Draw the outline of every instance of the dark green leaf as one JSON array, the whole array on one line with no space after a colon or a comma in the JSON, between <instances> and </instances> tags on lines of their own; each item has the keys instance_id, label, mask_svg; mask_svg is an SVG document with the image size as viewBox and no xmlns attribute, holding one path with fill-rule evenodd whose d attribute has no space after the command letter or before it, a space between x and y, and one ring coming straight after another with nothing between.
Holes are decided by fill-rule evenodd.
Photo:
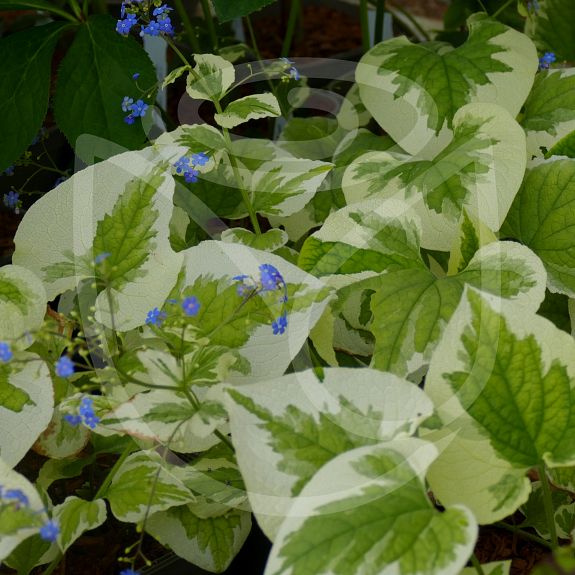
<instances>
[{"instance_id":1,"label":"dark green leaf","mask_svg":"<svg viewBox=\"0 0 575 575\"><path fill-rule=\"evenodd\" d=\"M212 0L212 2L219 20L224 21L228 21L240 17L246 16L274 2L274 0Z\"/></svg>"}]
</instances>

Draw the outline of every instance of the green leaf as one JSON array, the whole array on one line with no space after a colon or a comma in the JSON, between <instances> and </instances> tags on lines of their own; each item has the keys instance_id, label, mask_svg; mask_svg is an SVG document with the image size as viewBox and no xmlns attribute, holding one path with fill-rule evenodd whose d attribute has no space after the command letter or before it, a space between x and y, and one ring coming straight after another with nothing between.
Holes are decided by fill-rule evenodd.
<instances>
[{"instance_id":1,"label":"green leaf","mask_svg":"<svg viewBox=\"0 0 575 575\"><path fill-rule=\"evenodd\" d=\"M3 62L3 70L0 82L0 115L3 119L3 128L0 134L0 173L14 162L29 146L41 127L48 108L50 86L52 53L60 36L70 25L54 22L15 33L0 40L0 56Z\"/></svg>"},{"instance_id":2,"label":"green leaf","mask_svg":"<svg viewBox=\"0 0 575 575\"><path fill-rule=\"evenodd\" d=\"M224 515L203 519L195 516L188 506L180 506L151 515L146 524L146 531L158 540L162 545L167 546L175 553L189 562L211 572L220 573L226 570L229 565L241 548L251 529L251 514L245 511L231 510Z\"/></svg>"},{"instance_id":3,"label":"green leaf","mask_svg":"<svg viewBox=\"0 0 575 575\"><path fill-rule=\"evenodd\" d=\"M130 125L124 122L125 113L121 109L122 100L126 95L136 99L140 97L131 76L136 72L140 73L139 83L143 86L154 86L156 81L155 71L149 57L135 39L119 35L115 30L116 21L109 15L96 15L90 17L80 28L59 69L54 104L54 111L58 125L77 152L81 154L84 161L90 164L95 161L93 144L78 145L78 139L84 135L96 136L129 149L139 148L145 140L145 134L140 122ZM108 157L117 152L117 146L108 146L109 151L98 158Z\"/></svg>"},{"instance_id":4,"label":"green leaf","mask_svg":"<svg viewBox=\"0 0 575 575\"><path fill-rule=\"evenodd\" d=\"M548 274L548 286L551 291L565 294L571 297L575 297L575 255L572 228L575 224L575 159L551 159L536 166L528 172L513 204L501 232L504 236L518 239L536 253L542 259Z\"/></svg>"},{"instance_id":5,"label":"green leaf","mask_svg":"<svg viewBox=\"0 0 575 575\"><path fill-rule=\"evenodd\" d=\"M293 499L322 466L341 453L357 447L414 433L419 423L431 414L430 404L425 396L417 387L390 374L368 369L356 370L349 368L326 368L323 383L318 381L312 369L277 379L227 390L233 401L229 408L231 429L238 462L244 478L252 507L264 531L272 538L291 504Z\"/></svg>"},{"instance_id":6,"label":"green leaf","mask_svg":"<svg viewBox=\"0 0 575 575\"><path fill-rule=\"evenodd\" d=\"M0 456L7 464L16 465L25 455L50 422L52 415L54 398L52 382L48 368L40 358L34 354L24 352L17 355L19 362L0 366Z\"/></svg>"},{"instance_id":7,"label":"green leaf","mask_svg":"<svg viewBox=\"0 0 575 575\"><path fill-rule=\"evenodd\" d=\"M540 71L537 75L531 93L526 101L522 117L520 121L526 132L529 156L543 157L545 150L549 150L562 138L575 129L575 68Z\"/></svg>"},{"instance_id":8,"label":"green leaf","mask_svg":"<svg viewBox=\"0 0 575 575\"><path fill-rule=\"evenodd\" d=\"M555 550L552 555L547 561L536 565L532 572L532 575L561 575L564 573L568 573L575 569L575 558L572 549L568 546L566 547L561 547Z\"/></svg>"},{"instance_id":9,"label":"green leaf","mask_svg":"<svg viewBox=\"0 0 575 575\"><path fill-rule=\"evenodd\" d=\"M127 152L80 171L37 201L27 213L18 230L15 240L17 247L13 259L14 263L30 269L44 281L49 300L69 289L74 289L85 280L109 278L114 311L115 329L127 330L144 324L148 311L163 304L176 281L183 257L172 250L169 240L169 224L173 207L172 198L175 185L173 178L159 167L160 159L152 148L141 152ZM99 292L92 290L88 295L95 299L96 318L111 327L108 296L101 288ZM96 257L106 253L111 254L95 268L93 262ZM81 241L78 235L77 230L81 230Z\"/></svg>"},{"instance_id":10,"label":"green leaf","mask_svg":"<svg viewBox=\"0 0 575 575\"><path fill-rule=\"evenodd\" d=\"M34 10L51 12L71 21L77 24L77 20L70 13L51 2L44 0L18 0L14 1L10 0L0 0L0 11L17 10Z\"/></svg>"},{"instance_id":11,"label":"green leaf","mask_svg":"<svg viewBox=\"0 0 575 575\"><path fill-rule=\"evenodd\" d=\"M510 559L506 561L497 561L481 564L481 567L483 570L484 575L510 575L510 570L512 562ZM475 567L467 567L462 570L460 575L477 575L477 571Z\"/></svg>"},{"instance_id":12,"label":"green leaf","mask_svg":"<svg viewBox=\"0 0 575 575\"><path fill-rule=\"evenodd\" d=\"M182 75L190 70L190 68L187 64L174 69L166 75L163 81L161 86L161 90L163 90L169 85L175 82Z\"/></svg>"},{"instance_id":13,"label":"green leaf","mask_svg":"<svg viewBox=\"0 0 575 575\"><path fill-rule=\"evenodd\" d=\"M211 54L194 54L195 64L193 73L188 74L186 91L191 98L196 99L201 99L213 101L218 101L224 96L235 80L235 70L232 64L219 56Z\"/></svg>"},{"instance_id":14,"label":"green leaf","mask_svg":"<svg viewBox=\"0 0 575 575\"><path fill-rule=\"evenodd\" d=\"M7 566L17 571L18 575L29 575L35 566L48 563L55 557L49 558L57 552L57 548L41 538L38 533L28 538L21 542L3 562ZM52 548L53 550L50 555L46 553Z\"/></svg>"},{"instance_id":15,"label":"green leaf","mask_svg":"<svg viewBox=\"0 0 575 575\"><path fill-rule=\"evenodd\" d=\"M275 540L264 575L355 575L359 573L377 573L383 575L414 575L424 573L430 575L457 575L472 553L477 536L477 526L471 513L463 506L450 507L440 513L427 497L424 474L437 453L433 445L411 438L358 449L342 454L319 470L294 503Z\"/></svg>"},{"instance_id":16,"label":"green leaf","mask_svg":"<svg viewBox=\"0 0 575 575\"><path fill-rule=\"evenodd\" d=\"M212 0L218 19L223 22L248 15L274 2L274 0L237 0L233 2L229 2L228 0Z\"/></svg>"},{"instance_id":17,"label":"green leaf","mask_svg":"<svg viewBox=\"0 0 575 575\"><path fill-rule=\"evenodd\" d=\"M46 311L47 300L43 284L34 273L20 266L8 265L0 268L0 341L15 340L21 337L25 332L33 333L41 327ZM22 341L29 342L28 337Z\"/></svg>"},{"instance_id":18,"label":"green leaf","mask_svg":"<svg viewBox=\"0 0 575 575\"><path fill-rule=\"evenodd\" d=\"M457 237L464 210L471 216L482 221L494 232L499 229L521 184L526 165L525 148L525 136L520 126L502 107L491 104L475 103L459 109L453 117L451 140L431 156L412 156L390 152L371 152L361 156L350 165L344 175L342 186L348 205L370 197L383 199L393 197L411 204L421 219L423 229L422 246L431 250L449 251Z\"/></svg>"},{"instance_id":19,"label":"green leaf","mask_svg":"<svg viewBox=\"0 0 575 575\"><path fill-rule=\"evenodd\" d=\"M293 117L288 120L280 136L279 144L291 154L299 158L331 160L338 145L345 133L336 120L328 117L319 116L306 118Z\"/></svg>"},{"instance_id":20,"label":"green leaf","mask_svg":"<svg viewBox=\"0 0 575 575\"><path fill-rule=\"evenodd\" d=\"M215 121L224 128L231 129L252 119L259 119L269 117L276 117L281 115L281 110L276 97L270 93L262 93L247 96L230 102L224 111L220 114L218 113L214 115Z\"/></svg>"},{"instance_id":21,"label":"green leaf","mask_svg":"<svg viewBox=\"0 0 575 575\"><path fill-rule=\"evenodd\" d=\"M461 46L454 49L447 43L435 42L412 44L404 37L395 38L376 45L362 57L356 72L356 80L360 87L361 99L369 111L385 131L407 152L416 153L424 149L442 147L449 138L455 114L465 105L472 102L489 102L502 106L513 116L517 115L530 90L537 67L537 55L535 47L525 35L477 13L468 19L469 39Z\"/></svg>"},{"instance_id":22,"label":"green leaf","mask_svg":"<svg viewBox=\"0 0 575 575\"><path fill-rule=\"evenodd\" d=\"M551 51L555 53L559 61L575 61L575 44L573 22L575 22L575 4L567 0L540 0L539 7L526 21L525 33L532 38L538 48L542 52Z\"/></svg>"},{"instance_id":23,"label":"green leaf","mask_svg":"<svg viewBox=\"0 0 575 575\"><path fill-rule=\"evenodd\" d=\"M184 485L168 468L167 464L157 452L153 451L139 451L131 455L124 461L114 477L108 490L104 495L109 501L113 514L121 521L137 523L143 520L144 516L173 507L181 505L194 500L194 495Z\"/></svg>"},{"instance_id":24,"label":"green leaf","mask_svg":"<svg viewBox=\"0 0 575 575\"><path fill-rule=\"evenodd\" d=\"M99 499L92 501L86 501L74 496L68 496L62 503L54 507L52 511L52 517L57 522L60 527L60 532L57 541L63 553L85 532L97 528L105 522L107 515L106 505L103 499Z\"/></svg>"},{"instance_id":25,"label":"green leaf","mask_svg":"<svg viewBox=\"0 0 575 575\"><path fill-rule=\"evenodd\" d=\"M547 159L553 156L565 156L575 160L575 131L572 131L562 138L555 144L551 147L545 155L546 160Z\"/></svg>"}]
</instances>

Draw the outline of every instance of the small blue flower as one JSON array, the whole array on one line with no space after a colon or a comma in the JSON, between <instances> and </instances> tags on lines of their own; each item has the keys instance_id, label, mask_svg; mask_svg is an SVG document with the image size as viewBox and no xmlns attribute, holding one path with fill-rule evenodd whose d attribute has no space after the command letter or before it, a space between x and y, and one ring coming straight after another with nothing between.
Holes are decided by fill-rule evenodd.
<instances>
[{"instance_id":1,"label":"small blue flower","mask_svg":"<svg viewBox=\"0 0 575 575\"><path fill-rule=\"evenodd\" d=\"M121 107L123 112L127 112L131 111L134 100L128 96L124 96Z\"/></svg>"},{"instance_id":2,"label":"small blue flower","mask_svg":"<svg viewBox=\"0 0 575 575\"><path fill-rule=\"evenodd\" d=\"M159 36L160 30L160 28L159 23L154 20L151 20L148 26L143 26L140 33L141 36L147 35L152 36Z\"/></svg>"},{"instance_id":3,"label":"small blue flower","mask_svg":"<svg viewBox=\"0 0 575 575\"><path fill-rule=\"evenodd\" d=\"M17 214L19 202L19 194L13 190L12 190L4 195L3 200L5 206L10 209L14 210Z\"/></svg>"},{"instance_id":4,"label":"small blue flower","mask_svg":"<svg viewBox=\"0 0 575 575\"><path fill-rule=\"evenodd\" d=\"M137 19L135 15L131 14L127 14L126 19L118 20L116 26L116 32L120 34L125 36L129 35L131 28L137 23Z\"/></svg>"},{"instance_id":5,"label":"small blue flower","mask_svg":"<svg viewBox=\"0 0 575 575\"><path fill-rule=\"evenodd\" d=\"M271 291L277 289L281 285L286 285L283 277L277 268L270 264L263 264L259 266L260 274L260 280L262 287L262 291Z\"/></svg>"},{"instance_id":6,"label":"small blue flower","mask_svg":"<svg viewBox=\"0 0 575 575\"><path fill-rule=\"evenodd\" d=\"M152 310L148 312L147 317L145 323L149 325L161 326L162 322L166 319L167 313L160 311L157 307Z\"/></svg>"},{"instance_id":7,"label":"small blue flower","mask_svg":"<svg viewBox=\"0 0 575 575\"><path fill-rule=\"evenodd\" d=\"M183 156L173 164L176 169L177 174L188 171L190 168L189 163L190 165L190 160L187 156Z\"/></svg>"},{"instance_id":8,"label":"small blue flower","mask_svg":"<svg viewBox=\"0 0 575 575\"><path fill-rule=\"evenodd\" d=\"M13 176L15 167L12 165L11 165L4 170L3 175L9 176Z\"/></svg>"},{"instance_id":9,"label":"small blue flower","mask_svg":"<svg viewBox=\"0 0 575 575\"><path fill-rule=\"evenodd\" d=\"M137 72L133 74L132 77L133 80L137 80L140 76L140 74L141 73Z\"/></svg>"},{"instance_id":10,"label":"small blue flower","mask_svg":"<svg viewBox=\"0 0 575 575\"><path fill-rule=\"evenodd\" d=\"M552 52L546 52L539 60L539 68L540 70L549 69L550 65L554 62L556 61L556 57L554 53Z\"/></svg>"},{"instance_id":11,"label":"small blue flower","mask_svg":"<svg viewBox=\"0 0 575 575\"><path fill-rule=\"evenodd\" d=\"M288 73L291 78L297 81L300 79L300 74L298 70L293 66L289 68Z\"/></svg>"},{"instance_id":12,"label":"small blue flower","mask_svg":"<svg viewBox=\"0 0 575 575\"><path fill-rule=\"evenodd\" d=\"M93 429L94 429L101 418L97 417L93 409L93 399L89 396L87 396L82 399L79 409L79 414L83 419L84 424Z\"/></svg>"},{"instance_id":13,"label":"small blue flower","mask_svg":"<svg viewBox=\"0 0 575 575\"><path fill-rule=\"evenodd\" d=\"M95 264L98 265L104 261L109 257L111 256L111 253L107 252L103 252L103 253L98 254L94 259Z\"/></svg>"},{"instance_id":14,"label":"small blue flower","mask_svg":"<svg viewBox=\"0 0 575 575\"><path fill-rule=\"evenodd\" d=\"M284 57L280 57L279 60L283 62L286 66L290 66L294 64L295 62L288 59L289 58Z\"/></svg>"},{"instance_id":15,"label":"small blue flower","mask_svg":"<svg viewBox=\"0 0 575 575\"><path fill-rule=\"evenodd\" d=\"M174 30L171 21L172 20L168 17L166 16L158 19L158 24L159 32L172 36L174 34Z\"/></svg>"},{"instance_id":16,"label":"small blue flower","mask_svg":"<svg viewBox=\"0 0 575 575\"><path fill-rule=\"evenodd\" d=\"M183 174L186 182L189 183L195 183L198 181L199 171L192 168L191 168Z\"/></svg>"},{"instance_id":17,"label":"small blue flower","mask_svg":"<svg viewBox=\"0 0 575 575\"><path fill-rule=\"evenodd\" d=\"M118 574L121 575L140 575L140 572L138 571L133 570L132 568L128 568L128 569L123 570Z\"/></svg>"},{"instance_id":18,"label":"small blue flower","mask_svg":"<svg viewBox=\"0 0 575 575\"><path fill-rule=\"evenodd\" d=\"M134 115L130 114L124 118L124 122L129 125L132 125L135 121Z\"/></svg>"},{"instance_id":19,"label":"small blue flower","mask_svg":"<svg viewBox=\"0 0 575 575\"><path fill-rule=\"evenodd\" d=\"M79 415L69 414L65 414L63 417L64 420L72 426L75 427L81 424L82 422L82 417Z\"/></svg>"},{"instance_id":20,"label":"small blue flower","mask_svg":"<svg viewBox=\"0 0 575 575\"><path fill-rule=\"evenodd\" d=\"M209 156L204 152L200 152L198 153L192 154L192 164L198 166L202 166L206 165L209 160Z\"/></svg>"},{"instance_id":21,"label":"small blue flower","mask_svg":"<svg viewBox=\"0 0 575 575\"><path fill-rule=\"evenodd\" d=\"M153 10L153 16L158 16L166 13L173 10L170 6L169 8L166 4L163 4Z\"/></svg>"},{"instance_id":22,"label":"small blue flower","mask_svg":"<svg viewBox=\"0 0 575 575\"><path fill-rule=\"evenodd\" d=\"M132 114L137 117L139 116L143 118L149 106L142 100L138 99L135 103L131 105Z\"/></svg>"},{"instance_id":23,"label":"small blue flower","mask_svg":"<svg viewBox=\"0 0 575 575\"><path fill-rule=\"evenodd\" d=\"M6 342L0 342L0 362L5 363L9 362L12 358L13 357L13 353L11 350L10 346L11 345Z\"/></svg>"},{"instance_id":24,"label":"small blue flower","mask_svg":"<svg viewBox=\"0 0 575 575\"><path fill-rule=\"evenodd\" d=\"M55 363L56 374L60 377L67 378L73 375L75 369L72 360L67 356L63 356Z\"/></svg>"},{"instance_id":25,"label":"small blue flower","mask_svg":"<svg viewBox=\"0 0 575 575\"><path fill-rule=\"evenodd\" d=\"M50 542L55 542L60 532L60 528L53 520L49 520L40 528L39 533L40 537L44 540Z\"/></svg>"},{"instance_id":26,"label":"small blue flower","mask_svg":"<svg viewBox=\"0 0 575 575\"><path fill-rule=\"evenodd\" d=\"M192 317L197 315L200 307L200 304L196 297L191 296L184 299L182 303L182 307L186 315Z\"/></svg>"},{"instance_id":27,"label":"small blue flower","mask_svg":"<svg viewBox=\"0 0 575 575\"><path fill-rule=\"evenodd\" d=\"M21 506L28 507L29 503L28 497L24 494L22 490L18 489L8 489L2 493L2 499L6 501L7 500L15 502L17 509Z\"/></svg>"},{"instance_id":28,"label":"small blue flower","mask_svg":"<svg viewBox=\"0 0 575 575\"><path fill-rule=\"evenodd\" d=\"M279 318L272 323L273 335L280 335L284 333L287 327L287 315L285 311L279 316Z\"/></svg>"}]
</instances>

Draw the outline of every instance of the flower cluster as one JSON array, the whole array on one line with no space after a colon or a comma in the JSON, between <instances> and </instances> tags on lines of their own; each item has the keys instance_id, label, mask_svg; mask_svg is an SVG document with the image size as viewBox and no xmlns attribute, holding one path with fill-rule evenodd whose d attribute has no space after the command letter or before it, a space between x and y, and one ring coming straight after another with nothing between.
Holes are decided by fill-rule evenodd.
<instances>
[{"instance_id":1,"label":"flower cluster","mask_svg":"<svg viewBox=\"0 0 575 575\"><path fill-rule=\"evenodd\" d=\"M543 70L548 69L552 63L556 61L556 57L554 53L552 52L545 52L543 56L539 58L539 70Z\"/></svg>"},{"instance_id":2,"label":"flower cluster","mask_svg":"<svg viewBox=\"0 0 575 575\"><path fill-rule=\"evenodd\" d=\"M82 423L93 429L94 429L101 419L95 414L93 407L93 400L91 396L86 396L81 399L78 414L67 414L63 416L64 420L74 427L79 425Z\"/></svg>"},{"instance_id":3,"label":"flower cluster","mask_svg":"<svg viewBox=\"0 0 575 575\"><path fill-rule=\"evenodd\" d=\"M282 289L283 293L279 300L282 305L282 312L272 323L273 335L280 335L284 333L287 327L288 322L287 317L287 312L284 306L288 300L288 294L287 285L283 277L277 268L270 264L260 264L259 269L260 275L259 282L255 282L250 276L244 274L233 277L233 280L240 282L237 286L237 294L245 300L258 293L269 292Z\"/></svg>"},{"instance_id":4,"label":"flower cluster","mask_svg":"<svg viewBox=\"0 0 575 575\"><path fill-rule=\"evenodd\" d=\"M184 176L186 183L194 183L198 181L199 173L198 166L201 167L205 165L209 160L208 155L204 152L191 154L191 157L183 156L173 164L177 174L181 174Z\"/></svg>"},{"instance_id":5,"label":"flower cluster","mask_svg":"<svg viewBox=\"0 0 575 575\"><path fill-rule=\"evenodd\" d=\"M153 3L145 0L123 0L121 7L121 19L117 21L116 30L119 34L126 36L130 33L131 29L138 23L141 17L143 22L141 25L140 35L158 36L164 34L171 36L175 33L168 13L173 9L164 4L154 8L150 18L149 11Z\"/></svg>"},{"instance_id":6,"label":"flower cluster","mask_svg":"<svg viewBox=\"0 0 575 575\"><path fill-rule=\"evenodd\" d=\"M149 106L143 100L139 99L134 102L134 100L128 96L124 96L121 106L123 112L130 112L124 119L125 122L130 125L134 123L136 117L144 117L146 113Z\"/></svg>"},{"instance_id":7,"label":"flower cluster","mask_svg":"<svg viewBox=\"0 0 575 575\"><path fill-rule=\"evenodd\" d=\"M1 342L0 340L0 361L1 363L5 363L9 362L12 358L13 356L13 352L11 351L10 344L6 342Z\"/></svg>"},{"instance_id":8,"label":"flower cluster","mask_svg":"<svg viewBox=\"0 0 575 575\"><path fill-rule=\"evenodd\" d=\"M3 202L5 206L9 209L14 211L15 213L19 213L20 202L19 195L16 191L12 190L9 192L4 194L3 198Z\"/></svg>"},{"instance_id":9,"label":"flower cluster","mask_svg":"<svg viewBox=\"0 0 575 575\"><path fill-rule=\"evenodd\" d=\"M290 78L297 81L301 78L300 74L296 67L294 66L295 62L288 59L288 58L283 57L279 59L286 67L284 79L288 80Z\"/></svg>"},{"instance_id":10,"label":"flower cluster","mask_svg":"<svg viewBox=\"0 0 575 575\"><path fill-rule=\"evenodd\" d=\"M189 317L193 317L197 315L201 305L198 299L194 296L184 298L180 305L185 315ZM168 316L166 312L162 311L155 307L154 309L148 312L145 323L148 325L152 325L160 327L167 318ZM170 299L167 303L174 304L178 304L178 300L174 299Z\"/></svg>"},{"instance_id":11,"label":"flower cluster","mask_svg":"<svg viewBox=\"0 0 575 575\"><path fill-rule=\"evenodd\" d=\"M17 510L29 507L29 499L21 489L4 489L2 485L0 485L0 500L3 505L12 505ZM39 535L44 541L51 542L55 542L60 532L60 528L56 522L52 520L49 520L41 526L39 530ZM46 510L42 510L43 513Z\"/></svg>"}]
</instances>

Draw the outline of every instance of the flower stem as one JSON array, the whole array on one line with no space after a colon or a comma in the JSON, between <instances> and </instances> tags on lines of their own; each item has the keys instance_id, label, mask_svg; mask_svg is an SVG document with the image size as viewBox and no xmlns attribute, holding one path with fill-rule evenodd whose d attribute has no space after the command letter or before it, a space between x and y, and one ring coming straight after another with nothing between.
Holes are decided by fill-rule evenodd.
<instances>
[{"instance_id":1,"label":"flower stem","mask_svg":"<svg viewBox=\"0 0 575 575\"><path fill-rule=\"evenodd\" d=\"M517 527L501 521L494 523L495 527L504 529L513 533L523 538L537 543L551 550L551 546L549 542L542 538L527 532Z\"/></svg>"},{"instance_id":2,"label":"flower stem","mask_svg":"<svg viewBox=\"0 0 575 575\"><path fill-rule=\"evenodd\" d=\"M186 10L183 4L182 0L174 0L174 4L177 12L182 22L185 32L191 48L194 53L199 53L201 50L197 36L193 26Z\"/></svg>"},{"instance_id":3,"label":"flower stem","mask_svg":"<svg viewBox=\"0 0 575 575\"><path fill-rule=\"evenodd\" d=\"M552 549L556 549L558 546L558 539L554 516L554 511L551 490L544 463L542 463L538 468L539 477L541 484L544 508L548 527L550 532L551 544Z\"/></svg>"},{"instance_id":4,"label":"flower stem","mask_svg":"<svg viewBox=\"0 0 575 575\"><path fill-rule=\"evenodd\" d=\"M124 451L116 461L108 473L106 477L100 486L93 499L94 501L104 496L110 485L115 475L125 459L129 456L133 449L133 447L130 443L124 450Z\"/></svg>"},{"instance_id":5,"label":"flower stem","mask_svg":"<svg viewBox=\"0 0 575 575\"><path fill-rule=\"evenodd\" d=\"M493 18L496 18L509 6L517 0L506 0L508 1L504 4L490 16Z\"/></svg>"},{"instance_id":6,"label":"flower stem","mask_svg":"<svg viewBox=\"0 0 575 575\"><path fill-rule=\"evenodd\" d=\"M475 554L471 554L470 560L478 575L485 575L485 573L480 563Z\"/></svg>"},{"instance_id":7,"label":"flower stem","mask_svg":"<svg viewBox=\"0 0 575 575\"><path fill-rule=\"evenodd\" d=\"M297 21L300 16L301 12L301 7L300 0L291 0L291 4L287 27L286 32L282 46L280 55L283 57L287 57L289 55Z\"/></svg>"},{"instance_id":8,"label":"flower stem","mask_svg":"<svg viewBox=\"0 0 575 575\"><path fill-rule=\"evenodd\" d=\"M383 29L385 13L385 0L377 0L376 5L376 18L375 22L374 43L375 45L383 40Z\"/></svg>"}]
</instances>

